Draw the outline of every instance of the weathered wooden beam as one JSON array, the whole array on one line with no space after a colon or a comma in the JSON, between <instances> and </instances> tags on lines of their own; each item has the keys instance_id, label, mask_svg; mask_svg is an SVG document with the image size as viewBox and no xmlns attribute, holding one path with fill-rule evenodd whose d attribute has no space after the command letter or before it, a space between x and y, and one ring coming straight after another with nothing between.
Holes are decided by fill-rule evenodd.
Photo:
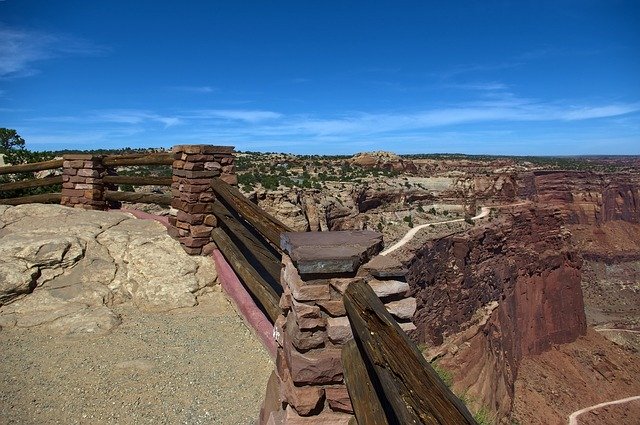
<instances>
[{"instance_id":1,"label":"weathered wooden beam","mask_svg":"<svg viewBox=\"0 0 640 425\"><path fill-rule=\"evenodd\" d=\"M400 423L450 425L477 424L465 406L440 379L437 374L392 317L369 285L363 282L355 282L348 287L344 296L344 304L354 332L369 362L373 367L387 399Z\"/></svg>"},{"instance_id":2,"label":"weathered wooden beam","mask_svg":"<svg viewBox=\"0 0 640 425\"><path fill-rule=\"evenodd\" d=\"M237 211L240 215L263 235L280 250L280 234L286 232L290 232L293 230L274 217L264 211L259 207L251 202L236 188L219 179L215 178L211 185L216 194L228 205L230 209Z\"/></svg>"},{"instance_id":3,"label":"weathered wooden beam","mask_svg":"<svg viewBox=\"0 0 640 425\"><path fill-rule=\"evenodd\" d=\"M364 360L360 353L355 340L351 340L343 346L341 354L342 363L344 371L344 378L354 411L358 425L388 425L387 418L381 403L376 393L374 386L370 377Z\"/></svg>"},{"instance_id":4,"label":"weathered wooden beam","mask_svg":"<svg viewBox=\"0 0 640 425\"><path fill-rule=\"evenodd\" d=\"M220 224L224 227L228 234L238 239L239 241L271 277L274 281L280 284L281 261L273 252L273 248L265 241L261 240L255 235L241 222L219 201L215 201L213 205L213 212Z\"/></svg>"},{"instance_id":5,"label":"weathered wooden beam","mask_svg":"<svg viewBox=\"0 0 640 425\"><path fill-rule=\"evenodd\" d=\"M115 167L119 166L142 165L171 165L173 162L173 153L153 153L151 154L140 154L118 155L105 157L102 162L106 166L110 166Z\"/></svg>"},{"instance_id":6,"label":"weathered wooden beam","mask_svg":"<svg viewBox=\"0 0 640 425\"><path fill-rule=\"evenodd\" d=\"M61 193L44 193L46 194L31 195L22 197L14 198L10 198L0 199L0 204L9 205L17 205L33 203L60 203L61 199Z\"/></svg>"},{"instance_id":7,"label":"weathered wooden beam","mask_svg":"<svg viewBox=\"0 0 640 425\"><path fill-rule=\"evenodd\" d=\"M128 184L137 186L146 185L171 186L172 182L172 177L146 176L139 176L110 175L102 177L105 183L118 184Z\"/></svg>"},{"instance_id":8,"label":"weathered wooden beam","mask_svg":"<svg viewBox=\"0 0 640 425\"><path fill-rule=\"evenodd\" d=\"M53 169L57 168L62 167L63 163L62 159L57 160L52 160L40 162L23 164L7 166L0 167L0 175L8 174L12 174L26 172L33 172L37 171Z\"/></svg>"},{"instance_id":9,"label":"weathered wooden beam","mask_svg":"<svg viewBox=\"0 0 640 425\"><path fill-rule=\"evenodd\" d=\"M135 192L111 191L105 191L104 198L108 201L115 201L137 203L152 203L160 205L170 205L172 197L171 195L155 194Z\"/></svg>"},{"instance_id":10,"label":"weathered wooden beam","mask_svg":"<svg viewBox=\"0 0 640 425\"><path fill-rule=\"evenodd\" d=\"M19 189L50 186L63 183L62 176L51 176L53 177L39 178L35 178L26 180L22 180L3 184L0 185L0 191L6 191Z\"/></svg>"},{"instance_id":11,"label":"weathered wooden beam","mask_svg":"<svg viewBox=\"0 0 640 425\"><path fill-rule=\"evenodd\" d=\"M279 305L279 298L273 289L248 262L239 249L222 229L218 227L213 230L211 234L213 240L216 244L221 252L239 277L255 298L258 300L273 323L281 312Z\"/></svg>"}]
</instances>

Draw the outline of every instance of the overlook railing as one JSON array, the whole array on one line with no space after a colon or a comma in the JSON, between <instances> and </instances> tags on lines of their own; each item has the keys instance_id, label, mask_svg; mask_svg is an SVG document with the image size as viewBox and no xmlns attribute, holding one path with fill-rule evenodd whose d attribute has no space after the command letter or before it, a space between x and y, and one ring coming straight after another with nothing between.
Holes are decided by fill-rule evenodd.
<instances>
[{"instance_id":1,"label":"overlook railing","mask_svg":"<svg viewBox=\"0 0 640 425\"><path fill-rule=\"evenodd\" d=\"M414 329L411 319L415 311L415 300L410 296L404 267L387 256L377 255L382 248L382 234L370 231L293 233L287 226L245 198L236 187L233 147L179 144L170 153L109 156L91 155L66 155L64 159L0 168L0 175L62 169L61 175L1 184L0 192L62 184L62 192L0 199L0 204L15 205L34 202L54 202L85 209L105 209L113 202L140 202L170 205L174 210L168 220L168 231L189 254L209 254L218 249L273 324L277 344L276 368L269 382L259 424L281 423L372 424L476 424L465 405L448 389L405 333ZM117 175L116 167L171 165L171 177ZM171 195L116 191L122 185L171 186Z\"/></svg>"}]
</instances>

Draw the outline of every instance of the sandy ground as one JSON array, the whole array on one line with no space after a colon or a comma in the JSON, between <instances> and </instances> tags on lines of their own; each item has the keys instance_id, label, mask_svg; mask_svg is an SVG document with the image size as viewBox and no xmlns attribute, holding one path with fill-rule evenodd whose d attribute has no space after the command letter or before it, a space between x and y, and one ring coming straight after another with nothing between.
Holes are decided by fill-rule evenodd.
<instances>
[{"instance_id":1,"label":"sandy ground","mask_svg":"<svg viewBox=\"0 0 640 425\"><path fill-rule=\"evenodd\" d=\"M37 328L23 329L5 329L0 332L0 424L50 424L54 423L111 424L252 424L257 417L268 377L273 369L273 364L267 353L244 324L221 292L215 292L204 297L199 306L162 313L141 312L126 303L114 307L114 311L122 316L123 323L106 336L70 339Z\"/></svg>"}]
</instances>

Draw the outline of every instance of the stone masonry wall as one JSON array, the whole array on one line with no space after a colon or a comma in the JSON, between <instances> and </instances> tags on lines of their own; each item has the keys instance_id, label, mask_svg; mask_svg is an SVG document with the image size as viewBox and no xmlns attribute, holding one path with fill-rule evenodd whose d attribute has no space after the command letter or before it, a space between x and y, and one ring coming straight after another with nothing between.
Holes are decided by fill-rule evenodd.
<instances>
[{"instance_id":1,"label":"stone masonry wall","mask_svg":"<svg viewBox=\"0 0 640 425\"><path fill-rule=\"evenodd\" d=\"M104 187L102 178L106 175L106 170L102 163L103 156L99 155L83 154L68 154L63 156L63 179L61 199L61 204L67 206L89 210L107 210L107 203L104 199Z\"/></svg>"},{"instance_id":2,"label":"stone masonry wall","mask_svg":"<svg viewBox=\"0 0 640 425\"><path fill-rule=\"evenodd\" d=\"M215 194L210 185L213 178L217 177L230 184L237 184L237 177L235 171L233 147L225 146L197 145L178 145L173 148L174 160L173 164L172 205L177 211L175 216L170 217L169 221L170 225L169 234L178 239L186 252L193 255L211 253L216 246L211 240L211 232L217 225L216 217L212 213L212 203L215 199Z\"/></svg>"},{"instance_id":3,"label":"stone masonry wall","mask_svg":"<svg viewBox=\"0 0 640 425\"><path fill-rule=\"evenodd\" d=\"M409 287L404 278L406 271L400 264L386 257L376 256L382 247L382 234L370 231L284 233L281 247L287 252L283 255L281 281L284 290L281 300L282 313L275 322L274 335L278 345L275 370L269 381L265 401L261 411L260 424L347 424L353 417L353 409L343 378L341 359L341 347L353 337L342 299L344 292L352 282L364 280L369 283L404 329L415 329L410 320L415 310L415 298L407 298Z\"/></svg>"}]
</instances>

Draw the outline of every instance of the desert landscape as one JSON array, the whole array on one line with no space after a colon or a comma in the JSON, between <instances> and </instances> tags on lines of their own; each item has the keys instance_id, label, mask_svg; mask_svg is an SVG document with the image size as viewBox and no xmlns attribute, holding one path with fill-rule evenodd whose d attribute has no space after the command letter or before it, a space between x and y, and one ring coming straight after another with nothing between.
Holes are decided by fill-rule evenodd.
<instances>
[{"instance_id":1,"label":"desert landscape","mask_svg":"<svg viewBox=\"0 0 640 425\"><path fill-rule=\"evenodd\" d=\"M296 231L374 230L383 233L384 254L401 262L408 269L407 281L416 304L410 336L454 392L475 412L479 423L566 424L571 414L596 405L579 416L579 423L632 423L639 413L640 373L640 180L638 157L576 158L498 158L405 156L379 151L344 157L301 156L282 154L237 153L235 169L240 190L250 200ZM55 205L1 206L3 291L0 309L1 336L9 359L31 344L78 350L69 361L84 362L93 357L82 342L89 338L118 359L121 342L138 325L142 334L162 331L152 323L171 321L179 332L199 332L188 322L199 323L233 311L221 293L212 261L185 255L176 270L175 257L180 249L159 223L133 218L125 212L145 210L160 217L176 215L174 210L151 204L122 204L120 213L86 212ZM24 394L15 388L30 385L13 376L16 360L4 362L3 416L16 422L49 419L41 402L30 414L22 410ZM137 356L112 364L112 368L143 377L156 369L159 359L141 350ZM259 395L267 375L250 386L232 389L236 393ZM167 191L163 186L133 186L143 194ZM203 367L180 363L172 365L187 374ZM190 414L206 423L205 413L192 405ZM156 174L155 168L137 167L144 174ZM267 355L261 354L265 370L272 367ZM630 398L622 403L598 407L602 403ZM33 380L28 370L22 369L23 379ZM229 371L235 381L245 372ZM108 422L123 416L98 416ZM124 409L136 407L122 397ZM176 409L176 419L189 412ZM150 387L135 390L154 393Z\"/></svg>"}]
</instances>

